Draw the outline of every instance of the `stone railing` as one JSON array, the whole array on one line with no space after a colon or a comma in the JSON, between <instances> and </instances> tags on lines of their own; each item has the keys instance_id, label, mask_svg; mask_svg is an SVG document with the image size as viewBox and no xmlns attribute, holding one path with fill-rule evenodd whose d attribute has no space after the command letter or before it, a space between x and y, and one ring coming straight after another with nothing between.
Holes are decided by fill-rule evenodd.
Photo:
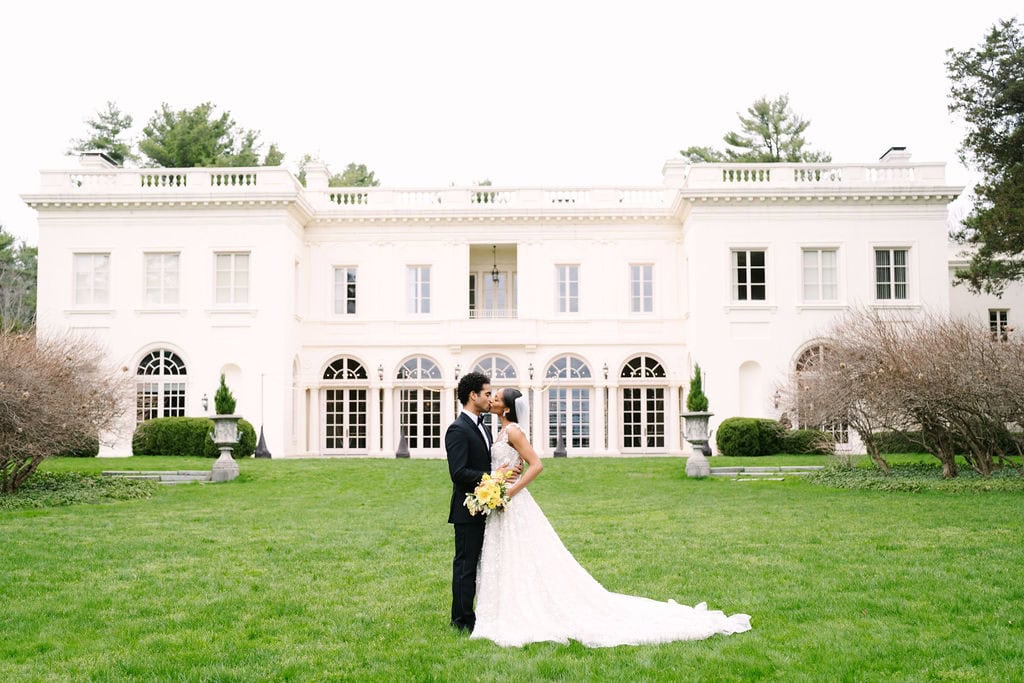
<instances>
[{"instance_id":1,"label":"stone railing","mask_svg":"<svg viewBox=\"0 0 1024 683\"><path fill-rule=\"evenodd\" d=\"M340 209L370 212L392 210L461 210L477 212L532 210L567 211L578 210L634 209L664 210L671 207L676 195L676 189L663 187L585 188L501 188L484 187L434 189L430 188L399 189L370 187L364 188L349 187L306 191L314 206L327 211Z\"/></svg>"},{"instance_id":2,"label":"stone railing","mask_svg":"<svg viewBox=\"0 0 1024 683\"><path fill-rule=\"evenodd\" d=\"M785 188L900 187L945 184L944 163L879 163L858 165L852 164L695 164L690 167L683 186L690 189L724 189Z\"/></svg>"},{"instance_id":3,"label":"stone railing","mask_svg":"<svg viewBox=\"0 0 1024 683\"><path fill-rule=\"evenodd\" d=\"M287 168L262 168L130 169L87 168L68 171L41 171L40 194L101 195L140 195L161 194L204 195L229 193L241 191L272 194L302 188Z\"/></svg>"}]
</instances>

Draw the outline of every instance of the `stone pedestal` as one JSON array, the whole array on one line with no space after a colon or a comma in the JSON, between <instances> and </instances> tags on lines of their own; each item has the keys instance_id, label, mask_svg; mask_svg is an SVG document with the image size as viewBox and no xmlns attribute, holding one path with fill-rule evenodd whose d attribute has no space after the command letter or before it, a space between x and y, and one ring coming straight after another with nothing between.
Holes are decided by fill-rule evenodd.
<instances>
[{"instance_id":1,"label":"stone pedestal","mask_svg":"<svg viewBox=\"0 0 1024 683\"><path fill-rule=\"evenodd\" d=\"M210 419L214 420L214 432L211 437L220 452L220 456L213 466L212 470L211 481L216 482L230 481L239 476L239 467L232 456L232 449L239 442L238 422L241 416L231 415L217 415Z\"/></svg>"}]
</instances>

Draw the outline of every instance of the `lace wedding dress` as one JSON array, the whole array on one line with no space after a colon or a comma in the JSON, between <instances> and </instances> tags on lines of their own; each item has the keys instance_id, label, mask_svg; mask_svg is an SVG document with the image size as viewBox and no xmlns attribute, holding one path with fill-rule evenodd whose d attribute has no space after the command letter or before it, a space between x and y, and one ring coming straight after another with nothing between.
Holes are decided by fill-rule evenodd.
<instances>
[{"instance_id":1,"label":"lace wedding dress","mask_svg":"<svg viewBox=\"0 0 1024 683\"><path fill-rule=\"evenodd\" d=\"M576 640L590 647L600 647L703 639L713 635L739 633L750 629L749 615L726 616L722 611L708 611L704 602L694 607L608 592L579 564L565 547L528 490L517 492L505 510L488 516L479 570L475 627L470 637L489 639L502 646L520 646L530 642ZM507 430L502 430L492 446L492 470L519 461L519 454L508 442Z\"/></svg>"}]
</instances>

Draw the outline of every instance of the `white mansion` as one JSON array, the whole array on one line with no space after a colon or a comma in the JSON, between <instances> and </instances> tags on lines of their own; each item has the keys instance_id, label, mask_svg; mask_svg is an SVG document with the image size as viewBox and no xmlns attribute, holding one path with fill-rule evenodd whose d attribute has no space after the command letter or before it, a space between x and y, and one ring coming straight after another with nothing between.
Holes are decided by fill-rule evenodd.
<instances>
[{"instance_id":1,"label":"white mansion","mask_svg":"<svg viewBox=\"0 0 1024 683\"><path fill-rule=\"evenodd\" d=\"M896 147L877 163L748 165L665 162L661 187L595 187L329 188L326 167L309 167L306 188L285 168L119 169L97 154L83 156L80 169L42 171L40 191L23 197L39 214L38 320L41 331L82 331L102 341L117 364L136 376L135 407L102 454L129 455L134 424L153 417L207 414L222 372L238 399L237 412L261 427L273 456L346 455L440 457L445 426L456 414L455 388L459 374L480 368L499 386L517 386L531 397L533 442L542 455L552 455L561 437L568 455L683 454L680 415L694 362L702 366L714 424L730 416L778 417L776 388L791 369L818 350L816 338L833 317L854 306L885 307L912 318L924 310L975 314L1002 332L1019 289L1003 300L974 296L950 284L956 253L947 240L947 205L962 189L947 184L942 163L915 163Z\"/></svg>"}]
</instances>

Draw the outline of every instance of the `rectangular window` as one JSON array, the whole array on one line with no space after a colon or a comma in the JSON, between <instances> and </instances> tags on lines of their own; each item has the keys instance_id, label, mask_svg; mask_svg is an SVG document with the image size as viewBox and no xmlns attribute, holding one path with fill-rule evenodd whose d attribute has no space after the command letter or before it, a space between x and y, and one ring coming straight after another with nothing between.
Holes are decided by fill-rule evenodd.
<instances>
[{"instance_id":1,"label":"rectangular window","mask_svg":"<svg viewBox=\"0 0 1024 683\"><path fill-rule=\"evenodd\" d=\"M357 269L353 267L334 267L334 313L338 315L355 315L357 306Z\"/></svg>"},{"instance_id":2,"label":"rectangular window","mask_svg":"<svg viewBox=\"0 0 1024 683\"><path fill-rule=\"evenodd\" d=\"M106 253L89 253L87 254L74 254L73 263L74 291L74 304L83 306L109 304L109 269L110 255Z\"/></svg>"},{"instance_id":3,"label":"rectangular window","mask_svg":"<svg viewBox=\"0 0 1024 683\"><path fill-rule=\"evenodd\" d=\"M875 249L876 285L876 300L906 300L908 296L908 249Z\"/></svg>"},{"instance_id":4,"label":"rectangular window","mask_svg":"<svg viewBox=\"0 0 1024 683\"><path fill-rule=\"evenodd\" d=\"M732 254L733 288L733 298L737 301L766 301L766 253L762 250L734 250Z\"/></svg>"},{"instance_id":5,"label":"rectangular window","mask_svg":"<svg viewBox=\"0 0 1024 683\"><path fill-rule=\"evenodd\" d=\"M653 264L631 264L630 269L630 311L636 313L649 313L653 311Z\"/></svg>"},{"instance_id":6,"label":"rectangular window","mask_svg":"<svg viewBox=\"0 0 1024 683\"><path fill-rule=\"evenodd\" d=\"M144 257L145 275L145 302L150 305L175 304L179 303L179 253L145 253Z\"/></svg>"},{"instance_id":7,"label":"rectangular window","mask_svg":"<svg viewBox=\"0 0 1024 683\"><path fill-rule=\"evenodd\" d=\"M993 341L1000 341L1004 342L1008 341L1009 330L1008 325L1008 309L989 309L989 317L991 337Z\"/></svg>"},{"instance_id":8,"label":"rectangular window","mask_svg":"<svg viewBox=\"0 0 1024 683\"><path fill-rule=\"evenodd\" d=\"M556 276L558 307L558 313L579 313L579 265L557 265L556 270Z\"/></svg>"},{"instance_id":9,"label":"rectangular window","mask_svg":"<svg viewBox=\"0 0 1024 683\"><path fill-rule=\"evenodd\" d=\"M408 312L414 314L426 314L430 312L430 266L409 266L407 271L408 283Z\"/></svg>"},{"instance_id":10,"label":"rectangular window","mask_svg":"<svg viewBox=\"0 0 1024 683\"><path fill-rule=\"evenodd\" d=\"M834 301L838 299L837 250L833 249L806 249L802 251L803 283L803 301Z\"/></svg>"},{"instance_id":11,"label":"rectangular window","mask_svg":"<svg viewBox=\"0 0 1024 683\"><path fill-rule=\"evenodd\" d=\"M470 318L475 318L477 310L476 281L476 273L470 273L468 286L469 288L469 314Z\"/></svg>"},{"instance_id":12,"label":"rectangular window","mask_svg":"<svg viewBox=\"0 0 1024 683\"><path fill-rule=\"evenodd\" d=\"M249 302L249 253L217 253L215 257L216 261L216 274L215 303L220 304L244 304Z\"/></svg>"}]
</instances>

